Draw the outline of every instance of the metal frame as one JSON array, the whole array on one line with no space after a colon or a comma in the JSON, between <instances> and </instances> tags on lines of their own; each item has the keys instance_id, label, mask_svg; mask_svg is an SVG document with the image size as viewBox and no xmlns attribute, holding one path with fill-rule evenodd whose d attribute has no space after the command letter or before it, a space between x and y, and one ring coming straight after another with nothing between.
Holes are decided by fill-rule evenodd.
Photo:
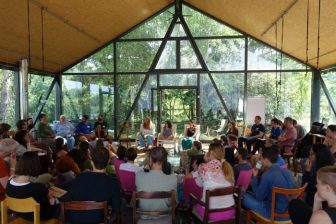
<instances>
[{"instance_id":1,"label":"metal frame","mask_svg":"<svg viewBox=\"0 0 336 224\"><path fill-rule=\"evenodd\" d=\"M320 73L317 75L320 77L318 77L320 81L321 86L326 96L330 106L334 113L334 114L336 118L336 103L330 93Z\"/></svg>"}]
</instances>

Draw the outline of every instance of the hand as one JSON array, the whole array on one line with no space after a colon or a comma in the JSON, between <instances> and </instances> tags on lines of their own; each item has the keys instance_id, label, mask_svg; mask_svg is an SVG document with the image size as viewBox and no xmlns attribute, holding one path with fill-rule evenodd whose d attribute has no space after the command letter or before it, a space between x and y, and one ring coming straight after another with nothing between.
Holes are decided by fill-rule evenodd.
<instances>
[{"instance_id":1,"label":"hand","mask_svg":"<svg viewBox=\"0 0 336 224\"><path fill-rule=\"evenodd\" d=\"M253 176L257 176L259 174L259 170L255 168L253 168L252 171Z\"/></svg>"}]
</instances>

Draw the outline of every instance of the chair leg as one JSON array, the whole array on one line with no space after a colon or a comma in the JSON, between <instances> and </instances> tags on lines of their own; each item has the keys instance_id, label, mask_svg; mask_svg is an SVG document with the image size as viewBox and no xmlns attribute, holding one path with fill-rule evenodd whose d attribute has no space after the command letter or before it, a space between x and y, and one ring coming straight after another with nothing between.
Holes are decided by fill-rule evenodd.
<instances>
[{"instance_id":1,"label":"chair leg","mask_svg":"<svg viewBox=\"0 0 336 224\"><path fill-rule=\"evenodd\" d=\"M251 224L251 215L250 211L246 210L246 224Z\"/></svg>"}]
</instances>

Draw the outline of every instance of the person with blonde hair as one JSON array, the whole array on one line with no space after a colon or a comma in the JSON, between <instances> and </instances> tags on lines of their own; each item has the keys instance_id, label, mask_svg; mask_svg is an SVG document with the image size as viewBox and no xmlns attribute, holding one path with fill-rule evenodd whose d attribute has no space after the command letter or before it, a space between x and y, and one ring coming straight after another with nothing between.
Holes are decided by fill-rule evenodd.
<instances>
[{"instance_id":1,"label":"person with blonde hair","mask_svg":"<svg viewBox=\"0 0 336 224\"><path fill-rule=\"evenodd\" d=\"M313 209L301 200L297 199L292 200L289 205L289 212L291 220L294 224L321 224L319 223L327 224L331 224L336 223L336 166L327 166L323 167L317 171L317 191L315 194ZM327 206L322 206L323 202L327 202Z\"/></svg>"},{"instance_id":2,"label":"person with blonde hair","mask_svg":"<svg viewBox=\"0 0 336 224\"><path fill-rule=\"evenodd\" d=\"M230 164L224 160L225 155L223 145L219 143L211 143L209 147L209 151L205 156L205 163L199 165L198 172L195 179L198 186L203 187L202 201L205 202L205 198L206 190L212 190L218 188L230 187L234 185L234 179L233 170ZM233 195L227 195L225 196L221 196L210 198L210 208L225 208L233 206L235 202L234 201ZM223 220L223 216L228 219L232 218L235 214L235 209L222 212L214 212L209 215L210 220ZM198 213L203 217L205 213L205 210L203 206L197 205L196 209Z\"/></svg>"},{"instance_id":3,"label":"person with blonde hair","mask_svg":"<svg viewBox=\"0 0 336 224\"><path fill-rule=\"evenodd\" d=\"M141 126L139 139L140 145L142 148L147 147L152 145L155 138L154 133L155 135L155 125L151 122L150 118L146 117L145 117Z\"/></svg>"}]
</instances>

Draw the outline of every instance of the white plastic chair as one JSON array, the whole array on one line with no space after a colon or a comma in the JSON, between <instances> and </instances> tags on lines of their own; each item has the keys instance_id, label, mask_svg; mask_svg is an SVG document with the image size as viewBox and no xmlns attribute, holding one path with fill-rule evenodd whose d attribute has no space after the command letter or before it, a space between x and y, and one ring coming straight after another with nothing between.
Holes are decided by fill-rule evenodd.
<instances>
[{"instance_id":1,"label":"white plastic chair","mask_svg":"<svg viewBox=\"0 0 336 224\"><path fill-rule=\"evenodd\" d=\"M164 140L160 139L161 132L158 135L158 145L162 144L163 145L167 145L165 144L172 145L173 145L174 150L176 149L177 135L177 126L176 124L172 124L172 133L174 137L173 139L169 140ZM163 130L164 124L161 124L161 129L159 130L162 131ZM165 148L170 148L166 146Z\"/></svg>"}]
</instances>

